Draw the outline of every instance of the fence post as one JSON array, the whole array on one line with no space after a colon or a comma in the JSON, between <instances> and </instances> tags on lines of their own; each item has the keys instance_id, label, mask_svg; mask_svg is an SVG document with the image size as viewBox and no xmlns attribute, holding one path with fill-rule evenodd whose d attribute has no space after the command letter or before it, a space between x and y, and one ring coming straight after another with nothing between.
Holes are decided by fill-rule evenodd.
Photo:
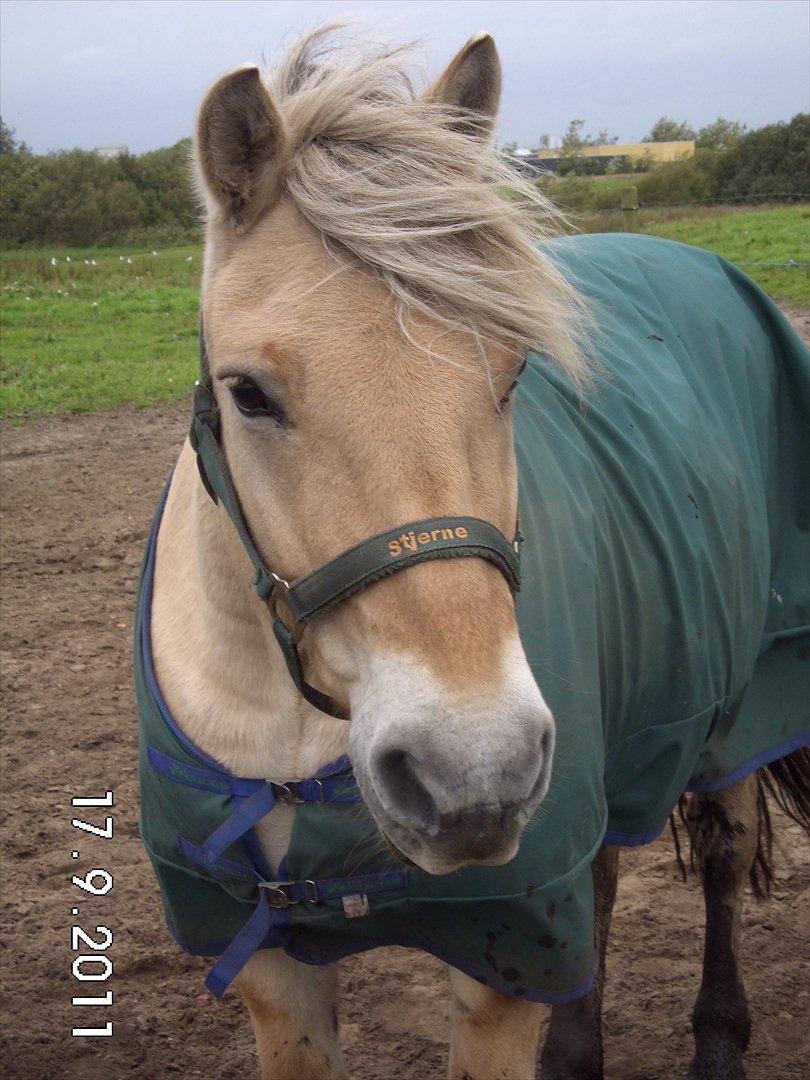
<instances>
[{"instance_id":1,"label":"fence post","mask_svg":"<svg viewBox=\"0 0 810 1080\"><path fill-rule=\"evenodd\" d=\"M622 212L624 231L631 232L639 232L638 215L638 194L636 186L631 186L620 190L620 204Z\"/></svg>"}]
</instances>

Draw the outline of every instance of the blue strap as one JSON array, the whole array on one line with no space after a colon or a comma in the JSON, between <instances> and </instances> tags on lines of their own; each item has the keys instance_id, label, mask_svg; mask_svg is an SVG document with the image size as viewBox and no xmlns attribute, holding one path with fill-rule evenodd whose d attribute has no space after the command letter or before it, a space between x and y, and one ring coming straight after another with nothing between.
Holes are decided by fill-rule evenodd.
<instances>
[{"instance_id":1,"label":"blue strap","mask_svg":"<svg viewBox=\"0 0 810 1080\"><path fill-rule=\"evenodd\" d=\"M261 875L252 867L225 857L223 853L243 837L252 837L255 825L272 811L277 801L290 799L316 803L331 802L359 802L361 797L347 759L343 758L325 767L316 778L280 785L257 779L232 777L228 772L187 765L178 761L149 745L147 755L151 767L173 781L194 788L230 796L234 799L233 809L224 822L199 846L182 836L177 837L178 847L184 858L216 877L246 881L258 886L259 898L254 912L225 950L206 978L206 985L217 998L222 996L233 979L256 951L262 947L272 926L271 903L268 899L268 885L276 903L272 905L283 909L291 904L337 899L350 894L403 888L408 880L405 872L319 881L264 882Z\"/></svg>"},{"instance_id":2,"label":"blue strap","mask_svg":"<svg viewBox=\"0 0 810 1080\"><path fill-rule=\"evenodd\" d=\"M202 843L202 849L207 858L217 858L269 813L275 807L275 797L272 786L263 782L261 787L248 798L240 801L229 817Z\"/></svg>"},{"instance_id":3,"label":"blue strap","mask_svg":"<svg viewBox=\"0 0 810 1080\"><path fill-rule=\"evenodd\" d=\"M220 772L181 763L152 746L147 746L147 756L151 767L175 782L194 788L227 795L250 796L267 782L261 779L241 778L232 776L225 772Z\"/></svg>"},{"instance_id":4,"label":"blue strap","mask_svg":"<svg viewBox=\"0 0 810 1080\"><path fill-rule=\"evenodd\" d=\"M225 772L219 772L182 763L151 746L147 746L147 756L151 767L173 781L197 789L248 798L268 784L262 779L235 777ZM311 803L351 803L361 801L362 797L347 764L342 762L340 774L328 773L325 769L318 777L285 784L271 784L277 799L282 802L288 797L295 801Z\"/></svg>"},{"instance_id":5,"label":"blue strap","mask_svg":"<svg viewBox=\"0 0 810 1080\"><path fill-rule=\"evenodd\" d=\"M261 886L268 886L284 893L288 905L304 902L319 903L358 893L375 893L407 887L407 871L392 871L383 873L314 880L263 882L258 874L249 867L221 856L213 857L184 837L178 836L178 845L183 855L190 861L222 877L229 877L253 882ZM259 891L264 895L264 888Z\"/></svg>"},{"instance_id":6,"label":"blue strap","mask_svg":"<svg viewBox=\"0 0 810 1080\"><path fill-rule=\"evenodd\" d=\"M205 984L216 998L221 998L230 984L251 957L262 945L271 927L271 913L265 897L261 894L257 908L239 932L233 939L206 976Z\"/></svg>"},{"instance_id":7,"label":"blue strap","mask_svg":"<svg viewBox=\"0 0 810 1080\"><path fill-rule=\"evenodd\" d=\"M226 878L235 878L246 881L257 883L261 880L260 876L250 867L224 857L207 854L204 849L194 844L185 837L178 835L177 839L178 847L185 858L201 867L218 876Z\"/></svg>"},{"instance_id":8,"label":"blue strap","mask_svg":"<svg viewBox=\"0 0 810 1080\"><path fill-rule=\"evenodd\" d=\"M355 780L351 773L343 776L311 779L287 784L285 787L292 792L293 797L305 802L322 803L352 803L361 801L362 797Z\"/></svg>"},{"instance_id":9,"label":"blue strap","mask_svg":"<svg viewBox=\"0 0 810 1080\"><path fill-rule=\"evenodd\" d=\"M316 888L319 901L324 901L330 899L336 899L358 893L365 893L372 894L380 892L406 888L408 883L408 875L406 870L330 879L320 879L312 883ZM306 884L304 881L302 892L306 893ZM307 899L305 894L302 898Z\"/></svg>"}]
</instances>

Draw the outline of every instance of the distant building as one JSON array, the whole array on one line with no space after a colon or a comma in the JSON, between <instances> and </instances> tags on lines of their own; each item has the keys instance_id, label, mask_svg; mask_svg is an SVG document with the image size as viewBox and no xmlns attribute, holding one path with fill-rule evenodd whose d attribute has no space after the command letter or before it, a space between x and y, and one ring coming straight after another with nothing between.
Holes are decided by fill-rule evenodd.
<instances>
[{"instance_id":1,"label":"distant building","mask_svg":"<svg viewBox=\"0 0 810 1080\"><path fill-rule=\"evenodd\" d=\"M524 154L519 151L509 155L509 162L515 172L528 179L534 179L544 172L548 172L551 167L546 161L540 160L538 156L532 152L528 152Z\"/></svg>"},{"instance_id":2,"label":"distant building","mask_svg":"<svg viewBox=\"0 0 810 1080\"><path fill-rule=\"evenodd\" d=\"M129 153L127 145L112 145L110 146L101 146L94 148L94 152L104 159L114 159Z\"/></svg>"},{"instance_id":3,"label":"distant building","mask_svg":"<svg viewBox=\"0 0 810 1080\"><path fill-rule=\"evenodd\" d=\"M626 158L630 161L647 157L657 164L693 156L695 152L695 140L656 142L629 144L614 144L582 147L578 152L578 157L597 158L607 164L618 158ZM559 149L544 148L534 152L533 157L544 168L554 170L563 158Z\"/></svg>"}]
</instances>

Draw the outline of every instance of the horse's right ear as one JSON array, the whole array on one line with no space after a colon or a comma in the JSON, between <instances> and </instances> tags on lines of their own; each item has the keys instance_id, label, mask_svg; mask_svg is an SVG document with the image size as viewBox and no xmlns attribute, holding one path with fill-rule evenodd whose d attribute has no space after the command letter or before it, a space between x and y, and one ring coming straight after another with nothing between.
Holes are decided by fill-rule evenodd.
<instances>
[{"instance_id":1,"label":"horse's right ear","mask_svg":"<svg viewBox=\"0 0 810 1080\"><path fill-rule=\"evenodd\" d=\"M199 174L205 191L221 209L239 232L249 228L276 197L280 184L286 148L286 139L283 121L255 66L244 66L220 78L207 93L198 116L195 146Z\"/></svg>"}]
</instances>

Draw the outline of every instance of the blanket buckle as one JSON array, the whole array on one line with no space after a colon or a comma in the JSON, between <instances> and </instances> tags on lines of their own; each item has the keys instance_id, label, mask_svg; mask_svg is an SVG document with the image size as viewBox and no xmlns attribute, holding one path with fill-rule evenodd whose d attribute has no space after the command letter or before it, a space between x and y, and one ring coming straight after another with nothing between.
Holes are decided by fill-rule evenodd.
<instances>
[{"instance_id":1,"label":"blanket buckle","mask_svg":"<svg viewBox=\"0 0 810 1080\"><path fill-rule=\"evenodd\" d=\"M314 881L308 879L300 883L291 881L281 882L259 882L259 888L264 890L268 906L275 909L283 909L299 903L319 903L318 887ZM295 885L303 885L303 895L298 898L293 895L292 890Z\"/></svg>"},{"instance_id":2,"label":"blanket buckle","mask_svg":"<svg viewBox=\"0 0 810 1080\"><path fill-rule=\"evenodd\" d=\"M285 783L273 784L274 791L280 802L285 805L295 805L304 803L306 801L296 793L294 781Z\"/></svg>"}]
</instances>

